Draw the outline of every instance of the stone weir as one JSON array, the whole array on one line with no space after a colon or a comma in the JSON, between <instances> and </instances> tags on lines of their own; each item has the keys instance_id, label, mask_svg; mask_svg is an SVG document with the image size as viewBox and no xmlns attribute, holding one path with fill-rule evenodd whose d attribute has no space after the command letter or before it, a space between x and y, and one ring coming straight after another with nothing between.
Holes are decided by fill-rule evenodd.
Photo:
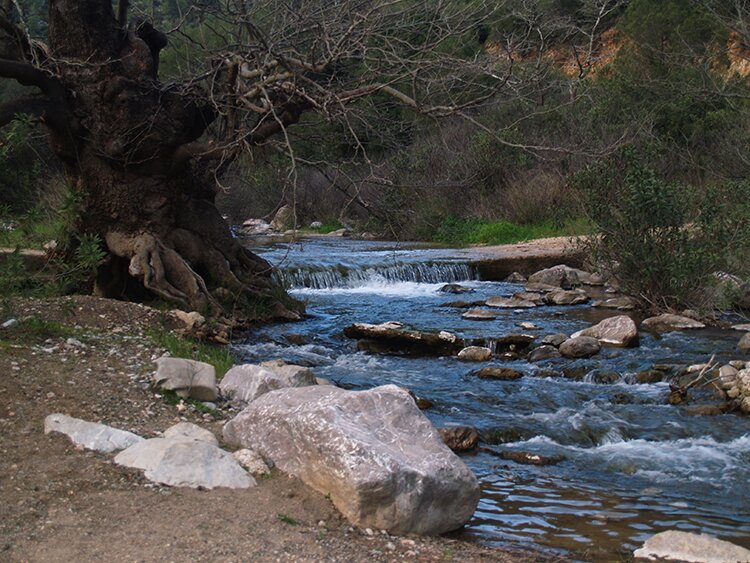
<instances>
[{"instance_id":1,"label":"stone weir","mask_svg":"<svg viewBox=\"0 0 750 563\"><path fill-rule=\"evenodd\" d=\"M514 272L518 272L526 276L538 271L563 263L574 268L582 268L585 260L585 253L578 237L556 237L520 243L462 250L461 254L466 252L470 267L478 273L479 279L486 281L503 281Z\"/></svg>"}]
</instances>

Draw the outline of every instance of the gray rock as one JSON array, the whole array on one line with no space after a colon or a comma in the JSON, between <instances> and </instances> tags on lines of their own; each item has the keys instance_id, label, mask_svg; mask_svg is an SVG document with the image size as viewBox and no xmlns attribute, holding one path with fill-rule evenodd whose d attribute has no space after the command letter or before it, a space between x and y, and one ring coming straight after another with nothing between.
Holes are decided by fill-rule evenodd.
<instances>
[{"instance_id":1,"label":"gray rock","mask_svg":"<svg viewBox=\"0 0 750 563\"><path fill-rule=\"evenodd\" d=\"M323 227L323 223L319 221L314 221L310 223L309 228L314 229L319 229Z\"/></svg>"},{"instance_id":2,"label":"gray rock","mask_svg":"<svg viewBox=\"0 0 750 563\"><path fill-rule=\"evenodd\" d=\"M170 486L211 489L218 487L224 487L236 489L246 488L256 485L255 481L239 464L231 454L206 441L190 439L186 439L182 436L167 438L154 438L140 442L119 453L114 460L118 465L144 470L144 476L150 481Z\"/></svg>"},{"instance_id":3,"label":"gray rock","mask_svg":"<svg viewBox=\"0 0 750 563\"><path fill-rule=\"evenodd\" d=\"M489 348L477 346L470 346L461 350L457 356L460 361L473 362L489 361L493 356L492 352Z\"/></svg>"},{"instance_id":4,"label":"gray rock","mask_svg":"<svg viewBox=\"0 0 750 563\"><path fill-rule=\"evenodd\" d=\"M649 330L659 332L666 332L678 330L695 329L704 328L706 325L691 318L667 313L646 319L642 322L642 326Z\"/></svg>"},{"instance_id":5,"label":"gray rock","mask_svg":"<svg viewBox=\"0 0 750 563\"><path fill-rule=\"evenodd\" d=\"M312 385L316 385L316 379L314 373L307 367L292 364L288 364L282 360L276 360L263 362L259 365L269 369L289 382L288 386L297 387Z\"/></svg>"},{"instance_id":6,"label":"gray rock","mask_svg":"<svg viewBox=\"0 0 750 563\"><path fill-rule=\"evenodd\" d=\"M543 344L550 345L555 347L559 347L563 342L569 338L568 336L562 333L558 333L554 334L548 335L542 339L541 343Z\"/></svg>"},{"instance_id":7,"label":"gray rock","mask_svg":"<svg viewBox=\"0 0 750 563\"><path fill-rule=\"evenodd\" d=\"M441 437L446 445L454 452L460 452L471 451L477 447L479 440L479 434L475 428L467 426L451 426L438 429Z\"/></svg>"},{"instance_id":8,"label":"gray rock","mask_svg":"<svg viewBox=\"0 0 750 563\"><path fill-rule=\"evenodd\" d=\"M512 295L513 298L523 301L529 301L537 305L537 306L542 305L545 303L543 294L538 292L522 291L524 292L517 292Z\"/></svg>"},{"instance_id":9,"label":"gray rock","mask_svg":"<svg viewBox=\"0 0 750 563\"><path fill-rule=\"evenodd\" d=\"M474 289L459 285L460 284L451 283L445 285L440 288L440 292L456 294L469 293L474 292Z\"/></svg>"},{"instance_id":10,"label":"gray rock","mask_svg":"<svg viewBox=\"0 0 750 563\"><path fill-rule=\"evenodd\" d=\"M407 328L402 322L391 321L376 325L365 323L356 323L345 328L344 335L351 338L371 340L377 342L382 350L397 353L411 353L435 355L454 355L464 347L463 341L454 334L446 331L434 332L420 331Z\"/></svg>"},{"instance_id":11,"label":"gray rock","mask_svg":"<svg viewBox=\"0 0 750 563\"><path fill-rule=\"evenodd\" d=\"M533 308L537 306L534 302L513 297L505 297L499 296L489 298L485 303L488 307L508 309Z\"/></svg>"},{"instance_id":12,"label":"gray rock","mask_svg":"<svg viewBox=\"0 0 750 563\"><path fill-rule=\"evenodd\" d=\"M581 290L573 290L555 289L546 294L545 299L546 302L551 305L575 305L587 302L589 298L587 294Z\"/></svg>"},{"instance_id":13,"label":"gray rock","mask_svg":"<svg viewBox=\"0 0 750 563\"><path fill-rule=\"evenodd\" d=\"M248 449L241 449L233 452L234 457L243 468L253 475L265 475L269 473L270 469L263 458L255 451Z\"/></svg>"},{"instance_id":14,"label":"gray rock","mask_svg":"<svg viewBox=\"0 0 750 563\"><path fill-rule=\"evenodd\" d=\"M525 375L520 371L513 368L497 366L490 366L474 371L470 374L481 379L487 379L507 381L516 380L521 378Z\"/></svg>"},{"instance_id":15,"label":"gray rock","mask_svg":"<svg viewBox=\"0 0 750 563\"><path fill-rule=\"evenodd\" d=\"M732 326L733 331L734 330L741 331L750 332L750 323L746 323L744 324L737 324Z\"/></svg>"},{"instance_id":16,"label":"gray rock","mask_svg":"<svg viewBox=\"0 0 750 563\"><path fill-rule=\"evenodd\" d=\"M508 283L525 283L527 280L527 278L518 272L512 272L504 281Z\"/></svg>"},{"instance_id":17,"label":"gray rock","mask_svg":"<svg viewBox=\"0 0 750 563\"><path fill-rule=\"evenodd\" d=\"M570 338L561 344L559 350L562 355L569 358L584 358L592 356L599 352L601 348L601 345L598 339L586 336L578 336L580 337Z\"/></svg>"},{"instance_id":18,"label":"gray rock","mask_svg":"<svg viewBox=\"0 0 750 563\"><path fill-rule=\"evenodd\" d=\"M294 229L296 226L296 220L294 211L292 207L288 205L283 205L276 213L270 224L271 228L277 231L284 231L288 229Z\"/></svg>"},{"instance_id":19,"label":"gray rock","mask_svg":"<svg viewBox=\"0 0 750 563\"><path fill-rule=\"evenodd\" d=\"M703 534L697 534L678 531L667 531L656 534L647 540L643 546L634 552L634 558L644 560L675 561L694 563L725 563L750 562L750 550L740 547L728 542Z\"/></svg>"},{"instance_id":20,"label":"gray rock","mask_svg":"<svg viewBox=\"0 0 750 563\"><path fill-rule=\"evenodd\" d=\"M244 233L250 235L260 235L269 234L273 230L270 224L266 221L261 219L252 218L243 222L243 223L240 229Z\"/></svg>"},{"instance_id":21,"label":"gray rock","mask_svg":"<svg viewBox=\"0 0 750 563\"><path fill-rule=\"evenodd\" d=\"M549 345L543 345L538 347L531 351L528 358L529 362L536 362L551 359L562 357L559 351L556 347Z\"/></svg>"},{"instance_id":22,"label":"gray rock","mask_svg":"<svg viewBox=\"0 0 750 563\"><path fill-rule=\"evenodd\" d=\"M541 284L567 289L577 286L581 284L578 274L578 270L569 267L565 265L557 265L557 266L539 271L529 276L528 281L533 284Z\"/></svg>"},{"instance_id":23,"label":"gray rock","mask_svg":"<svg viewBox=\"0 0 750 563\"><path fill-rule=\"evenodd\" d=\"M143 438L133 433L113 428L106 425L90 422L75 418L59 413L53 413L46 417L44 423L44 433L57 432L67 435L76 446L104 453L112 452L124 449L144 440Z\"/></svg>"},{"instance_id":24,"label":"gray rock","mask_svg":"<svg viewBox=\"0 0 750 563\"><path fill-rule=\"evenodd\" d=\"M636 324L631 318L625 315L621 315L608 318L593 326L575 333L570 337L574 338L580 336L589 336L597 339L603 344L622 347L628 347L637 345L638 341L638 333Z\"/></svg>"},{"instance_id":25,"label":"gray rock","mask_svg":"<svg viewBox=\"0 0 750 563\"><path fill-rule=\"evenodd\" d=\"M281 390L268 393L252 403L224 427L224 439L230 444L253 449L274 463L278 468L299 478L322 494L330 494L334 504L353 524L398 534L438 534L459 528L471 517L477 505L480 493L476 477L445 445L437 431L417 407L407 391L392 385L364 391L351 391L325 386Z\"/></svg>"},{"instance_id":26,"label":"gray rock","mask_svg":"<svg viewBox=\"0 0 750 563\"><path fill-rule=\"evenodd\" d=\"M740 351L744 353L750 353L750 333L746 333L739 341L737 346Z\"/></svg>"},{"instance_id":27,"label":"gray rock","mask_svg":"<svg viewBox=\"0 0 750 563\"><path fill-rule=\"evenodd\" d=\"M469 310L462 314L462 318L469 320L493 320L497 319L497 314L491 310L480 308L474 308Z\"/></svg>"},{"instance_id":28,"label":"gray rock","mask_svg":"<svg viewBox=\"0 0 750 563\"><path fill-rule=\"evenodd\" d=\"M219 385L222 395L229 399L241 403L249 403L264 394L274 390L296 386L291 384L289 380L269 368L252 364L244 364L230 369L225 375Z\"/></svg>"},{"instance_id":29,"label":"gray rock","mask_svg":"<svg viewBox=\"0 0 750 563\"><path fill-rule=\"evenodd\" d=\"M215 401L218 396L216 384L215 368L209 364L187 359L162 357L156 360L157 370L153 379L156 386L167 390L171 390L181 397L187 397L203 401Z\"/></svg>"},{"instance_id":30,"label":"gray rock","mask_svg":"<svg viewBox=\"0 0 750 563\"><path fill-rule=\"evenodd\" d=\"M185 422L180 422L163 432L163 437L168 439L190 441L203 441L218 446L218 441L215 435L208 430L191 423Z\"/></svg>"},{"instance_id":31,"label":"gray rock","mask_svg":"<svg viewBox=\"0 0 750 563\"><path fill-rule=\"evenodd\" d=\"M592 304L593 307L623 310L633 310L635 307L635 301L631 298L627 296L620 297L612 298L601 301L597 301Z\"/></svg>"},{"instance_id":32,"label":"gray rock","mask_svg":"<svg viewBox=\"0 0 750 563\"><path fill-rule=\"evenodd\" d=\"M1 328L10 328L18 324L18 320L14 318L12 318L7 320L0 325Z\"/></svg>"}]
</instances>

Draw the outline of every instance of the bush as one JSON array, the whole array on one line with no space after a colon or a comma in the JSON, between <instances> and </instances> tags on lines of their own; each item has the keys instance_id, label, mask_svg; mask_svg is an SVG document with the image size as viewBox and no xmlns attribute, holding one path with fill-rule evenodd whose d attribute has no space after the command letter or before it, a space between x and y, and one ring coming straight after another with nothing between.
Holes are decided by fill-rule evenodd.
<instances>
[{"instance_id":1,"label":"bush","mask_svg":"<svg viewBox=\"0 0 750 563\"><path fill-rule=\"evenodd\" d=\"M702 190L692 186L663 180L644 158L633 151L626 151L620 158L592 166L577 175L575 183L582 192L587 213L599 236L591 238L589 244L593 259L615 275L626 293L641 299L646 308L653 310L679 310L686 307L704 309L714 306L717 292L712 289L716 282L715 271L726 271L747 277L750 239L750 182L728 183Z\"/></svg>"}]
</instances>

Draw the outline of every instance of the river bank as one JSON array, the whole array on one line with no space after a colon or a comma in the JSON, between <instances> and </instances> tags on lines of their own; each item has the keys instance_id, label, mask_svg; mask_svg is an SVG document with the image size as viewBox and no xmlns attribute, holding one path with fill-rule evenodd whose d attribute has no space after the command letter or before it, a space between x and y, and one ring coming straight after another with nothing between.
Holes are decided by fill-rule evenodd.
<instances>
[{"instance_id":1,"label":"river bank","mask_svg":"<svg viewBox=\"0 0 750 563\"><path fill-rule=\"evenodd\" d=\"M170 404L148 387L154 359L164 352L150 335L164 329L164 314L139 305L88 297L68 297L45 300L18 299L5 302L1 320L16 319L21 323L0 330L0 498L0 559L11 561L175 560L330 561L558 561L562 559L537 551L525 549L491 549L476 543L446 538L401 538L352 528L323 496L277 471L254 488L241 491L219 490L205 491L155 486L135 471L115 466L107 455L77 450L64 436L43 434L43 419L52 412L61 412L88 420L99 421L149 437L182 420L197 424L220 436L228 411L200 412L188 405Z\"/></svg>"}]
</instances>

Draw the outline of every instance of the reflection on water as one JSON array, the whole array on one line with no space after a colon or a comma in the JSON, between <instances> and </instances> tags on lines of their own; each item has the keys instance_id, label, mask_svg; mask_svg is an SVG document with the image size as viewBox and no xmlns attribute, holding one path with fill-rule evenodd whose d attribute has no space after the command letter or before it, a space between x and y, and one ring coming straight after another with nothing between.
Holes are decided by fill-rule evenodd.
<instances>
[{"instance_id":1,"label":"reflection on water","mask_svg":"<svg viewBox=\"0 0 750 563\"><path fill-rule=\"evenodd\" d=\"M566 458L558 465L542 467L518 465L484 453L463 456L482 482L483 497L475 516L462 534L490 544L525 542L569 552L584 560L617 560L620 554L630 552L651 534L667 529L707 532L750 548L750 419L733 415L706 417L688 415L685 408L666 405L667 383L633 384L635 374L656 364L683 365L705 362L714 353L719 361L736 358L737 333L709 330L670 333L659 337L642 332L640 348L607 350L588 360L553 360L532 365L522 360L502 363L527 374L517 381L480 380L468 374L474 368L451 358L408 358L365 354L341 334L344 327L354 322L403 321L418 328L449 330L467 338L493 337L522 332L518 323L529 320L543 329L533 334L571 333L614 313L581 306L498 311L498 320L479 322L462 319L460 310L442 306L458 296L438 292L443 282L459 281L476 291L457 298L472 301L520 290L519 285L477 281L463 251L460 261L448 250L415 249L378 243L322 239L290 247L281 244L262 249L263 256L284 268L282 275L298 298L306 300L311 318L302 322L261 328L238 349L248 362L276 358L313 367L316 375L357 390L387 383L399 384L434 402L436 407L424 413L437 425L466 424L479 428L483 441L496 450L513 450ZM579 381L547 375L573 368L582 375Z\"/></svg>"}]
</instances>

